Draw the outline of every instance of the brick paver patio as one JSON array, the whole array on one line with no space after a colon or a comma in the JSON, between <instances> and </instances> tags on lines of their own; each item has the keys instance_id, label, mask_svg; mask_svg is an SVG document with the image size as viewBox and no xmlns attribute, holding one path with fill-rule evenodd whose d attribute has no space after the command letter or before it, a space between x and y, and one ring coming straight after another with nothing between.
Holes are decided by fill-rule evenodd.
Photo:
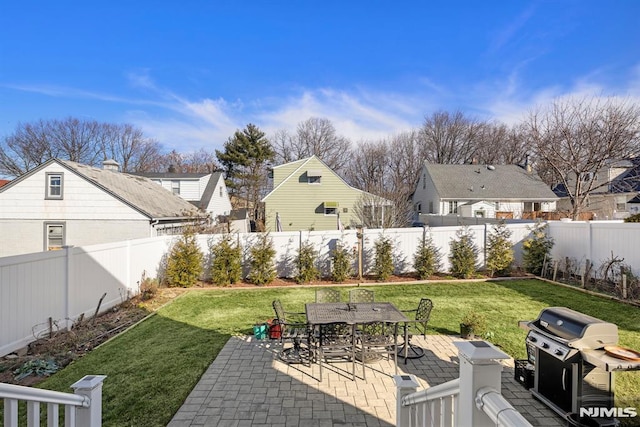
<instances>
[{"instance_id":1,"label":"brick paver patio","mask_svg":"<svg viewBox=\"0 0 640 427\"><path fill-rule=\"evenodd\" d=\"M347 363L333 363L323 370L323 382L318 382L319 366L287 365L276 357L282 346L275 340L255 340L253 336L231 338L205 373L170 423L168 427L201 426L240 427L245 426L286 427L290 426L313 427L348 426L394 426L396 413L396 391L392 377L394 373L393 363L385 360L367 365L366 381L362 379L362 365L356 365L356 375L361 378L351 381ZM433 386L459 377L457 349L453 344L459 337L432 335L425 338L414 336L413 342L425 349L425 357L408 361L407 365L400 357L398 374L415 374L423 387ZM513 379L513 360L505 362L502 381L502 394L535 426L565 426L560 418L539 402L532 398L530 393Z\"/></svg>"}]
</instances>

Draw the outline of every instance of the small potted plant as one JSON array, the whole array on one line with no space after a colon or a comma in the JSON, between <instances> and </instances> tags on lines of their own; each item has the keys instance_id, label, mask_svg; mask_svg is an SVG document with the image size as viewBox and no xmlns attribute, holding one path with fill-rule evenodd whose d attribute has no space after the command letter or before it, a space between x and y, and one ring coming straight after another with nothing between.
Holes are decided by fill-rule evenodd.
<instances>
[{"instance_id":1,"label":"small potted plant","mask_svg":"<svg viewBox=\"0 0 640 427\"><path fill-rule=\"evenodd\" d=\"M468 311L463 317L460 324L461 337L465 339L473 339L476 337L482 336L486 330L486 321L485 317L481 314L474 311Z\"/></svg>"}]
</instances>

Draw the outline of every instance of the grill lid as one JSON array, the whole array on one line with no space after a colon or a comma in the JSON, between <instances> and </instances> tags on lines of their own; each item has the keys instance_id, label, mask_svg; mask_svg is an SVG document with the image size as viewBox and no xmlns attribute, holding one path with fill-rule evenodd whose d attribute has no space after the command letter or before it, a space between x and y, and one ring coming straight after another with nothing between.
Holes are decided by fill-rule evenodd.
<instances>
[{"instance_id":1,"label":"grill lid","mask_svg":"<svg viewBox=\"0 0 640 427\"><path fill-rule=\"evenodd\" d=\"M533 326L552 335L567 341L569 346L580 349L591 348L601 348L605 345L616 344L618 341L618 331L616 325L570 309L565 307L551 307L542 310L538 318L533 322Z\"/></svg>"}]
</instances>

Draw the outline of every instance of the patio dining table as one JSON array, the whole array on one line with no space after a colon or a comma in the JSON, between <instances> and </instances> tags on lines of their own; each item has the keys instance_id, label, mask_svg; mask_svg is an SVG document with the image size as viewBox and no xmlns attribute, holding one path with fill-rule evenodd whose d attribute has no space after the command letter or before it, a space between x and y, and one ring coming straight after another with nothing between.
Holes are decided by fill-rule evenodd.
<instances>
[{"instance_id":1,"label":"patio dining table","mask_svg":"<svg viewBox=\"0 0 640 427\"><path fill-rule=\"evenodd\" d=\"M305 309L308 323L312 325L328 324L333 323L362 324L372 322L379 322L398 323L405 322L409 320L405 315L390 302L358 303L341 303L307 303Z\"/></svg>"},{"instance_id":2,"label":"patio dining table","mask_svg":"<svg viewBox=\"0 0 640 427\"><path fill-rule=\"evenodd\" d=\"M352 325L355 331L356 325L374 322L381 322L397 324L410 320L399 309L389 302L357 303L352 303L340 302L338 303L307 303L305 307L307 322L312 328L320 325L336 323L343 323ZM397 335L395 338L397 348ZM397 355L403 357L402 353ZM405 333L405 342L407 338Z\"/></svg>"}]
</instances>

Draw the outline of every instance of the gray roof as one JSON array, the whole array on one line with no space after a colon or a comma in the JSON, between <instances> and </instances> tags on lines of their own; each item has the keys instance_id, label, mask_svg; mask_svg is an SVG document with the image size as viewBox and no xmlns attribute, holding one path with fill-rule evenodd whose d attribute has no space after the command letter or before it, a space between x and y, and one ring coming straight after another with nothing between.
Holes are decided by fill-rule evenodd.
<instances>
[{"instance_id":1,"label":"gray roof","mask_svg":"<svg viewBox=\"0 0 640 427\"><path fill-rule=\"evenodd\" d=\"M537 200L541 201L556 200L557 196L553 192L539 177L535 172L527 172L524 168L514 165L499 165L491 166L487 165L457 164L434 164L424 163L427 170L441 199L474 200Z\"/></svg>"},{"instance_id":2,"label":"gray roof","mask_svg":"<svg viewBox=\"0 0 640 427\"><path fill-rule=\"evenodd\" d=\"M135 209L153 219L164 219L181 218L191 215L203 215L188 202L147 178L93 167L66 160L52 159L62 165L75 172Z\"/></svg>"},{"instance_id":3,"label":"gray roof","mask_svg":"<svg viewBox=\"0 0 640 427\"><path fill-rule=\"evenodd\" d=\"M138 176L143 176L152 179L198 179L204 177L210 173L182 173L160 172L133 172L130 174Z\"/></svg>"}]
</instances>

